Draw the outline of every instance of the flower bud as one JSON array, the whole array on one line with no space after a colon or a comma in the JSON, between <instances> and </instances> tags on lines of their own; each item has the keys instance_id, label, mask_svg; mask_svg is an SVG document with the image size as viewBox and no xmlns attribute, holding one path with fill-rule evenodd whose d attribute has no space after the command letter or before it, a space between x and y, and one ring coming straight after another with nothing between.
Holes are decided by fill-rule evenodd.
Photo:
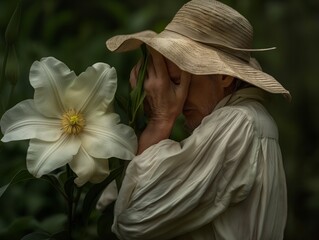
<instances>
[{"instance_id":1,"label":"flower bud","mask_svg":"<svg viewBox=\"0 0 319 240\"><path fill-rule=\"evenodd\" d=\"M13 45L16 40L18 35L20 22L21 12L21 6L20 1L19 1L13 14L11 17L5 32L5 40L8 45Z\"/></svg>"}]
</instances>

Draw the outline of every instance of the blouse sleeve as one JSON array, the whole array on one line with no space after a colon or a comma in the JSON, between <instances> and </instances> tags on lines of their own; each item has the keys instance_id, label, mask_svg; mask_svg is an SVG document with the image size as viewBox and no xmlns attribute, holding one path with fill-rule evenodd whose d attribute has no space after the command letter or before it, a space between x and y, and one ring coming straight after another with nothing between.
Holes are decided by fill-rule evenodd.
<instances>
[{"instance_id":1,"label":"blouse sleeve","mask_svg":"<svg viewBox=\"0 0 319 240\"><path fill-rule=\"evenodd\" d=\"M256 174L256 162L259 146L258 139L255 135L253 123L244 112L229 107L218 110L204 119L202 123L193 133L190 137L179 143L168 139L150 147L130 162L116 203L113 230L120 239L170 239L174 237L199 228L212 221L231 205L239 202L246 198L254 182Z\"/></svg>"}]
</instances>

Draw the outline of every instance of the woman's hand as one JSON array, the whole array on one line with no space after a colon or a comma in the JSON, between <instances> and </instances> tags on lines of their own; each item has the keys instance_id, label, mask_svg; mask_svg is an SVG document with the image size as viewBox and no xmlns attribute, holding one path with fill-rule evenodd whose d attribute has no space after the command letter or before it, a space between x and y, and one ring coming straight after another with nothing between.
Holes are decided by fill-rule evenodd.
<instances>
[{"instance_id":1,"label":"woman's hand","mask_svg":"<svg viewBox=\"0 0 319 240\"><path fill-rule=\"evenodd\" d=\"M187 96L191 75L188 73L180 71L180 79L176 79L176 75L172 80L169 73L165 59L160 53L151 48L148 48L150 55L147 68L147 72L144 84L144 90L146 94L145 105L145 111L149 118L148 125L140 136L138 153L140 153L150 146L157 143L162 140L169 138L176 119L181 113ZM138 62L131 72L130 80L132 87L136 87L136 81L141 62Z\"/></svg>"},{"instance_id":2,"label":"woman's hand","mask_svg":"<svg viewBox=\"0 0 319 240\"><path fill-rule=\"evenodd\" d=\"M153 122L157 124L174 124L177 117L181 114L185 100L187 96L190 79L190 74L179 70L179 78L181 78L177 80L175 75L174 82L169 73L165 59L162 55L153 49L149 47L150 56L147 69L147 74L146 78L144 82L144 90L146 94L146 99L148 107L149 122Z\"/></svg>"}]
</instances>

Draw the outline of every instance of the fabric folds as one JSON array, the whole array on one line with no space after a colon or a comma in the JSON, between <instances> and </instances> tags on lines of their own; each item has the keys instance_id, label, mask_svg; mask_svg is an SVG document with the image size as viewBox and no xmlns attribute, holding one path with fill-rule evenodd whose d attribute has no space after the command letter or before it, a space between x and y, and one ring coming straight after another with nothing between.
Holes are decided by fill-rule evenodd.
<instances>
[{"instance_id":1,"label":"fabric folds","mask_svg":"<svg viewBox=\"0 0 319 240\"><path fill-rule=\"evenodd\" d=\"M190 137L179 143L168 139L150 147L140 155L135 157L129 165L116 204L113 230L120 239L178 239L226 239L282 239L286 218L286 187L276 125L262 105L256 100L260 98L261 91L253 88L241 90L236 95L226 97L210 115L205 118L202 123L193 133Z\"/></svg>"}]
</instances>

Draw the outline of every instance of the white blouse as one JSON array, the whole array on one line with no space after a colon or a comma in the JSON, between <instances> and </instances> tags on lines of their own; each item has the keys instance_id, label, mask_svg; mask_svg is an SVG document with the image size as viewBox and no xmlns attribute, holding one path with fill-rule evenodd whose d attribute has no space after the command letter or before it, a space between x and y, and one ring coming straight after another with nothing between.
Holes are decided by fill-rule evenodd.
<instances>
[{"instance_id":1,"label":"white blouse","mask_svg":"<svg viewBox=\"0 0 319 240\"><path fill-rule=\"evenodd\" d=\"M287 201L286 184L276 124L260 102L262 91L255 88L247 88L239 91L233 95L222 100L210 115L204 118L200 126L194 130L191 136L181 142L166 139L150 147L130 162L115 207L115 219L112 229L120 239L154 239L162 240L169 239L198 240L237 239L241 240L256 239L274 240L283 238L287 212Z\"/></svg>"}]
</instances>

